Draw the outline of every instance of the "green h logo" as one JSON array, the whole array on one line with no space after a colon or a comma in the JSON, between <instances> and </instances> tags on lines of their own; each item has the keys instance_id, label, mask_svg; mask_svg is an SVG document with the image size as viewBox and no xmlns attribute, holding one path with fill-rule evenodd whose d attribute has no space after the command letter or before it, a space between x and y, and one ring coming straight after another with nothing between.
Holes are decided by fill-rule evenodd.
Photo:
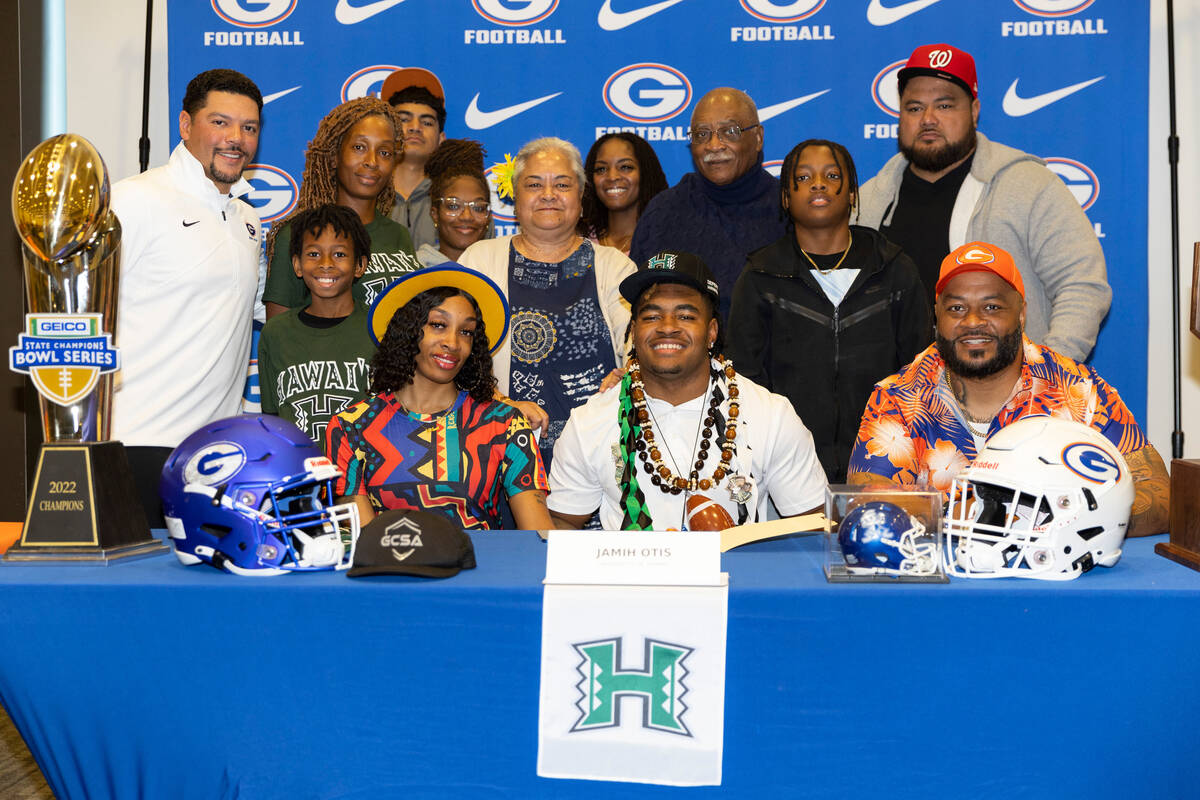
<instances>
[{"instance_id":1,"label":"green h logo","mask_svg":"<svg viewBox=\"0 0 1200 800\"><path fill-rule=\"evenodd\" d=\"M582 697L576 703L582 713L570 732L621 725L619 697L632 695L642 698L642 727L688 736L692 735L681 719L687 708L681 699L687 691L683 681L688 672L682 663L694 649L645 638L643 670L620 669L622 645L622 637L572 645L583 659L577 668L582 678L578 686Z\"/></svg>"}]
</instances>

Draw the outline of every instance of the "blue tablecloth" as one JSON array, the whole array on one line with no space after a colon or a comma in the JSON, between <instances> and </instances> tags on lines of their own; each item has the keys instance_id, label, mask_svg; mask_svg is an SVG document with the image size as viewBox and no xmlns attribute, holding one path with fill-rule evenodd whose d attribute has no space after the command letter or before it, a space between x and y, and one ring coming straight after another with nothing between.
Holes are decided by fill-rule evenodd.
<instances>
[{"instance_id":1,"label":"blue tablecloth","mask_svg":"<svg viewBox=\"0 0 1200 800\"><path fill-rule=\"evenodd\" d=\"M829 585L824 580L819 536L752 544L722 557L730 582L723 787L691 789L541 779L535 775L541 600L546 546L531 533L476 534L478 568L444 581L385 577L354 579L330 572L251 580L178 563L172 554L108 567L0 565L0 695L58 798L420 798L639 797L686 793L698 797L1197 798L1200 720L1200 575L1152 553L1154 539L1130 541L1120 565L1068 583L957 580L947 585Z\"/></svg>"}]
</instances>

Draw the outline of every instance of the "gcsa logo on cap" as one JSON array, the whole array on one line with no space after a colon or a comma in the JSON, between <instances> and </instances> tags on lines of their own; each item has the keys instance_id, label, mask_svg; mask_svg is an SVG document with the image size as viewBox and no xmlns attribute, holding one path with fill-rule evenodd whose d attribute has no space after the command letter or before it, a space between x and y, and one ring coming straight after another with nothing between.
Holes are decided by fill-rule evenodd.
<instances>
[{"instance_id":1,"label":"gcsa logo on cap","mask_svg":"<svg viewBox=\"0 0 1200 800\"><path fill-rule=\"evenodd\" d=\"M510 26L522 26L536 23L550 16L556 10L559 0L472 0L475 11L484 18L496 24Z\"/></svg>"},{"instance_id":2,"label":"gcsa logo on cap","mask_svg":"<svg viewBox=\"0 0 1200 800\"><path fill-rule=\"evenodd\" d=\"M211 486L226 482L240 471L247 462L245 450L238 444L230 441L223 441L208 445L193 454L184 467L184 478L187 483L198 483Z\"/></svg>"},{"instance_id":3,"label":"gcsa logo on cap","mask_svg":"<svg viewBox=\"0 0 1200 800\"><path fill-rule=\"evenodd\" d=\"M1063 464L1074 473L1089 481L1101 484L1119 479L1121 472L1120 466L1109 454L1095 445L1083 442L1076 442L1065 447L1062 453Z\"/></svg>"},{"instance_id":4,"label":"gcsa logo on cap","mask_svg":"<svg viewBox=\"0 0 1200 800\"><path fill-rule=\"evenodd\" d=\"M380 546L390 548L391 555L398 561L404 561L415 552L416 547L422 547L421 528L407 517L388 526L380 539ZM406 552L401 553L395 548L408 548Z\"/></svg>"},{"instance_id":5,"label":"gcsa logo on cap","mask_svg":"<svg viewBox=\"0 0 1200 800\"><path fill-rule=\"evenodd\" d=\"M1025 11L1038 16L1049 17L1061 17L1076 14L1093 4L1094 0L1014 0L1015 5Z\"/></svg>"},{"instance_id":6,"label":"gcsa logo on cap","mask_svg":"<svg viewBox=\"0 0 1200 800\"><path fill-rule=\"evenodd\" d=\"M259 28L274 25L289 16L296 8L297 0L211 0L213 10L219 17L233 25L248 28Z\"/></svg>"},{"instance_id":7,"label":"gcsa logo on cap","mask_svg":"<svg viewBox=\"0 0 1200 800\"><path fill-rule=\"evenodd\" d=\"M1095 203L1100 191L1099 181L1096 175L1087 165L1072 159L1060 157L1048 157L1044 159L1047 167L1061 178L1069 190L1079 203L1082 209L1086 211Z\"/></svg>"},{"instance_id":8,"label":"gcsa logo on cap","mask_svg":"<svg viewBox=\"0 0 1200 800\"><path fill-rule=\"evenodd\" d=\"M686 76L678 70L666 65L653 63L640 63L623 67L609 77L603 86L603 98L606 105L613 114L631 122L654 123L665 121L679 114L689 105L692 95L692 86Z\"/></svg>"},{"instance_id":9,"label":"gcsa logo on cap","mask_svg":"<svg viewBox=\"0 0 1200 800\"><path fill-rule=\"evenodd\" d=\"M283 169L267 164L250 164L243 175L253 188L247 195L247 200L257 210L262 223L268 224L289 214L295 207L298 195L298 186L293 177Z\"/></svg>"},{"instance_id":10,"label":"gcsa logo on cap","mask_svg":"<svg viewBox=\"0 0 1200 800\"><path fill-rule=\"evenodd\" d=\"M995 254L992 252L980 246L975 246L960 252L956 257L956 261L961 264L974 263L991 263L995 261Z\"/></svg>"},{"instance_id":11,"label":"gcsa logo on cap","mask_svg":"<svg viewBox=\"0 0 1200 800\"><path fill-rule=\"evenodd\" d=\"M378 96L383 83L390 74L402 68L394 65L373 65L357 70L348 77L341 88L341 102L371 96Z\"/></svg>"},{"instance_id":12,"label":"gcsa logo on cap","mask_svg":"<svg viewBox=\"0 0 1200 800\"><path fill-rule=\"evenodd\" d=\"M799 21L815 14L825 5L825 0L796 0L792 2L782 3L771 0L740 0L741 7L751 15L761 20L774 23L789 23Z\"/></svg>"},{"instance_id":13,"label":"gcsa logo on cap","mask_svg":"<svg viewBox=\"0 0 1200 800\"><path fill-rule=\"evenodd\" d=\"M898 118L900 110L900 101L898 85L898 72L907 64L906 60L901 60L888 65L879 72L873 80L871 89L873 98L877 106L888 115Z\"/></svg>"}]
</instances>

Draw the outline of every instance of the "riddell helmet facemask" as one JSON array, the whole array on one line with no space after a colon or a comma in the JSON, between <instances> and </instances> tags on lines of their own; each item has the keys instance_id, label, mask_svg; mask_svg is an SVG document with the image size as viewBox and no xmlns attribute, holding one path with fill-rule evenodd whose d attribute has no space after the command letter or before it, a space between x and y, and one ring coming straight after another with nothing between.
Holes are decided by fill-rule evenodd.
<instances>
[{"instance_id":1,"label":"riddell helmet facemask","mask_svg":"<svg viewBox=\"0 0 1200 800\"><path fill-rule=\"evenodd\" d=\"M937 552L934 542L920 542L926 531L924 524L893 503L874 501L862 504L850 510L838 526L838 540L849 572L858 574L917 575L931 575L937 572Z\"/></svg>"},{"instance_id":2,"label":"riddell helmet facemask","mask_svg":"<svg viewBox=\"0 0 1200 800\"><path fill-rule=\"evenodd\" d=\"M291 423L269 415L245 415L211 422L192 434L172 452L163 469L160 491L169 535L178 558L185 566L205 562L239 575L275 575L290 571L346 569L351 563L359 531L358 510L353 504L331 505L338 470L306 436Z\"/></svg>"},{"instance_id":3,"label":"riddell helmet facemask","mask_svg":"<svg viewBox=\"0 0 1200 800\"><path fill-rule=\"evenodd\" d=\"M1093 428L1070 420L1040 416L1024 418L1000 430L989 439L973 463L954 480L945 521L945 564L950 575L978 578L1021 577L1054 580L1072 580L1097 565L1111 567L1119 561L1134 495L1133 480L1126 461L1113 444Z\"/></svg>"}]
</instances>

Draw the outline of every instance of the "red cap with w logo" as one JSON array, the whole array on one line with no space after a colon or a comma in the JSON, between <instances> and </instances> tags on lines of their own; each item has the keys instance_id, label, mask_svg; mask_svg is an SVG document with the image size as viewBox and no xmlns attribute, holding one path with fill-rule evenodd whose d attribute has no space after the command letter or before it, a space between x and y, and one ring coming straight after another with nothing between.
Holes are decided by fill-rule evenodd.
<instances>
[{"instance_id":1,"label":"red cap with w logo","mask_svg":"<svg viewBox=\"0 0 1200 800\"><path fill-rule=\"evenodd\" d=\"M899 91L902 96L906 84L911 78L920 75L927 75L951 81L963 87L973 99L979 97L974 58L968 53L945 43L923 45L914 50L906 64L898 73L898 81Z\"/></svg>"}]
</instances>

